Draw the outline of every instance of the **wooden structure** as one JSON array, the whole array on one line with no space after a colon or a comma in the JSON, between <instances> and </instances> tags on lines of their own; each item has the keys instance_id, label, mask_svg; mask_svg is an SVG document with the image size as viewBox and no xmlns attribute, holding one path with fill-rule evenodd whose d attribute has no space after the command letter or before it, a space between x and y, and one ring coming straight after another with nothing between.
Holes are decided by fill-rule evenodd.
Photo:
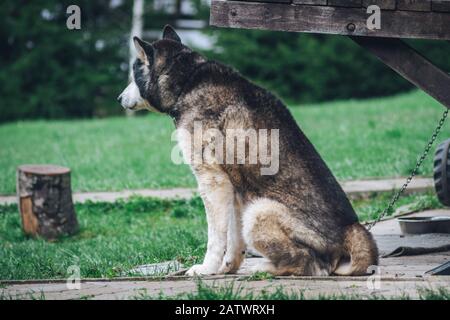
<instances>
[{"instance_id":1,"label":"wooden structure","mask_svg":"<svg viewBox=\"0 0 450 320\"><path fill-rule=\"evenodd\" d=\"M282 31L336 34L349 36L354 41L374 54L383 62L415 85L429 94L450 109L450 75L439 68L401 40L401 38L410 38L444 40L450 40L450 0L441 1L427 0L246 0L242 1L222 0L213 0L211 7L211 25L222 27L275 30ZM377 5L380 9L381 24L379 29L369 29L367 21L371 15L366 8L371 5Z\"/></svg>"},{"instance_id":2,"label":"wooden structure","mask_svg":"<svg viewBox=\"0 0 450 320\"><path fill-rule=\"evenodd\" d=\"M33 236L41 236L47 239L54 239L62 235L67 235L75 233L78 228L78 224L72 200L70 173L68 168L50 165L24 165L17 168L17 189L19 209L21 214L23 230L27 234Z\"/></svg>"}]
</instances>

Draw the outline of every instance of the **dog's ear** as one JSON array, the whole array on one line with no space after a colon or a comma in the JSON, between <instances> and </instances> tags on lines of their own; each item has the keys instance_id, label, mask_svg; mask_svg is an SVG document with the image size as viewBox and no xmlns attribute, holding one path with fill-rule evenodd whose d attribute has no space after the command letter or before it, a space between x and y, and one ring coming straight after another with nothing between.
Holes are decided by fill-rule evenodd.
<instances>
[{"instance_id":1,"label":"dog's ear","mask_svg":"<svg viewBox=\"0 0 450 320\"><path fill-rule=\"evenodd\" d=\"M153 62L154 49L152 45L149 43L144 41L137 37L134 37L133 40L137 54L137 56L140 60L146 64L152 64Z\"/></svg>"},{"instance_id":2,"label":"dog's ear","mask_svg":"<svg viewBox=\"0 0 450 320\"><path fill-rule=\"evenodd\" d=\"M169 25L167 25L164 27L163 34L163 39L168 39L181 43L181 39L180 38L173 28Z\"/></svg>"}]
</instances>

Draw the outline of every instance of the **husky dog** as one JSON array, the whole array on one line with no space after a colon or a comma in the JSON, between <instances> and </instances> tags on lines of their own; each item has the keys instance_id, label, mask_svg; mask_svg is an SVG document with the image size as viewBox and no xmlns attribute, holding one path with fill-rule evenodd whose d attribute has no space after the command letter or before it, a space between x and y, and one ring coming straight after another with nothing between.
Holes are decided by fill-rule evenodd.
<instances>
[{"instance_id":1,"label":"husky dog","mask_svg":"<svg viewBox=\"0 0 450 320\"><path fill-rule=\"evenodd\" d=\"M178 144L183 153L196 155L192 147L192 135L195 121L200 121L204 129L213 129L225 135L227 129L279 129L279 168L277 173L272 175L261 175L261 164L233 164L210 161L206 163L191 163L191 168L197 180L199 191L205 206L208 225L208 238L206 255L202 264L194 265L186 274L201 275L233 273L238 270L244 258L246 249L250 248L265 257L265 262L255 267L253 271L269 272L275 275L361 275L366 273L369 266L378 264L378 254L376 245L371 235L358 221L356 214L342 189L313 146L297 125L287 108L279 99L266 90L250 82L233 69L218 62L209 60L181 43L180 38L170 26L165 26L162 39L151 44L134 37L137 56L133 69L135 78L118 98L124 108L133 110L146 109L169 115L174 121L178 133ZM200 152L208 147L211 141L201 141ZM247 143L247 149L255 148Z\"/></svg>"}]
</instances>

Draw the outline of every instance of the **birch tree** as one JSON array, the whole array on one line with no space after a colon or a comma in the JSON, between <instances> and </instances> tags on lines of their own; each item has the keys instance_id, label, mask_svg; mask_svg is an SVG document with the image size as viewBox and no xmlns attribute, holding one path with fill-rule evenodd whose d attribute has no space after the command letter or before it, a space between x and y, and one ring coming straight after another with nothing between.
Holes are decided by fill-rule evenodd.
<instances>
[{"instance_id":1,"label":"birch tree","mask_svg":"<svg viewBox=\"0 0 450 320\"><path fill-rule=\"evenodd\" d=\"M136 58L136 52L134 46L133 38L136 36L140 38L142 37L143 29L143 22L144 4L144 0L134 0L133 3L132 21L132 25L130 33L129 44L129 78L131 81L133 74L133 64ZM126 110L127 116L131 116L135 113L131 110Z\"/></svg>"},{"instance_id":2,"label":"birch tree","mask_svg":"<svg viewBox=\"0 0 450 320\"><path fill-rule=\"evenodd\" d=\"M134 0L133 5L133 9L132 24L129 41L129 54L130 58L129 63L129 76L131 79L133 70L131 69L136 58L136 54L134 46L133 39L136 36L140 38L142 37L143 29L143 22L144 4L144 0Z\"/></svg>"}]
</instances>

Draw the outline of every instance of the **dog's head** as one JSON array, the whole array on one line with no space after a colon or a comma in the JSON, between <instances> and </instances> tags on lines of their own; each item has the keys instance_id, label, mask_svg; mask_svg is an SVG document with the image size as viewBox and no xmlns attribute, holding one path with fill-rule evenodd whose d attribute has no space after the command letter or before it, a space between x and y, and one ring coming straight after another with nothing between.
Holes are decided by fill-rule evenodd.
<instances>
[{"instance_id":1,"label":"dog's head","mask_svg":"<svg viewBox=\"0 0 450 320\"><path fill-rule=\"evenodd\" d=\"M137 57L133 65L132 81L120 95L118 99L124 109L137 110L145 109L170 114L184 86L193 70L201 63L205 61L203 57L182 44L180 38L171 26L165 26L163 33L163 39L155 42L151 44L135 37L134 41Z\"/></svg>"}]
</instances>

